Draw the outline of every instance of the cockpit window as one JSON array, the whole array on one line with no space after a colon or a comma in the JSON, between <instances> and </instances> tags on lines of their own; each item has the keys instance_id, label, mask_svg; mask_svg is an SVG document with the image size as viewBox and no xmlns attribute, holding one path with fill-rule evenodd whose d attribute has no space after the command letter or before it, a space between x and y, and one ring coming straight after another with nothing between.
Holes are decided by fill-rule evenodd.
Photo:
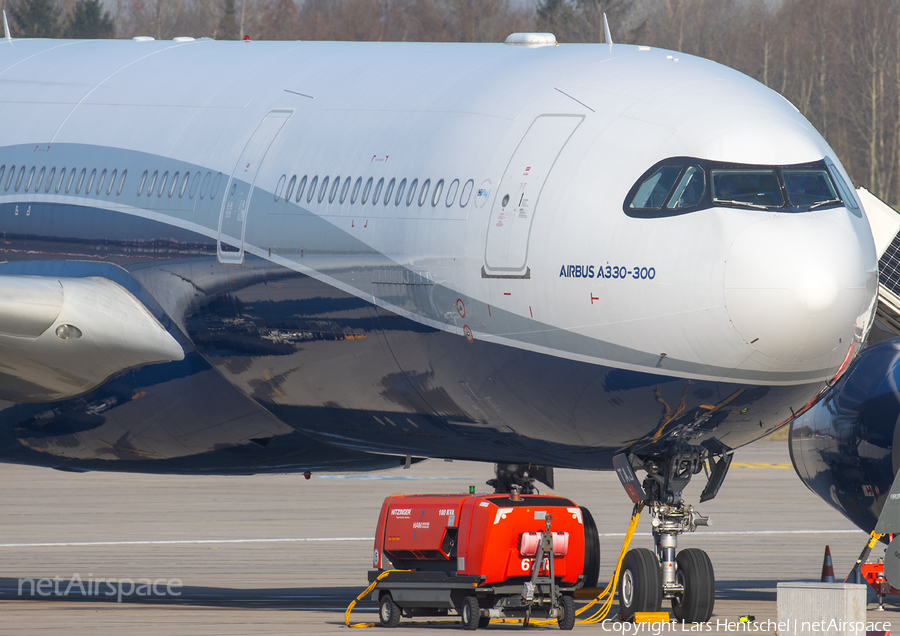
<instances>
[{"instance_id":1,"label":"cockpit window","mask_svg":"<svg viewBox=\"0 0 900 636\"><path fill-rule=\"evenodd\" d=\"M679 209L698 205L701 201L705 193L705 174L702 168L698 166L689 166L685 171L675 191L669 201L667 207L671 209Z\"/></svg>"},{"instance_id":2,"label":"cockpit window","mask_svg":"<svg viewBox=\"0 0 900 636\"><path fill-rule=\"evenodd\" d=\"M663 166L643 181L629 204L631 208L647 208L658 209L662 207L667 197L682 169L678 166Z\"/></svg>"},{"instance_id":3,"label":"cockpit window","mask_svg":"<svg viewBox=\"0 0 900 636\"><path fill-rule=\"evenodd\" d=\"M799 213L832 206L844 206L855 209L855 204L841 181L835 182L835 168L823 160L809 163L786 166L753 165L718 162L688 157L673 157L659 162L647 170L632 187L625 200L623 210L629 216L637 218L654 218L679 215L714 207L724 207L785 213Z\"/></svg>"},{"instance_id":4,"label":"cockpit window","mask_svg":"<svg viewBox=\"0 0 900 636\"><path fill-rule=\"evenodd\" d=\"M841 200L826 170L804 170L784 169L782 172L789 199L794 206L807 206L811 209L832 205L840 204Z\"/></svg>"},{"instance_id":5,"label":"cockpit window","mask_svg":"<svg viewBox=\"0 0 900 636\"><path fill-rule=\"evenodd\" d=\"M784 202L774 170L712 170L713 198L714 203L745 205L765 209L782 206Z\"/></svg>"}]
</instances>

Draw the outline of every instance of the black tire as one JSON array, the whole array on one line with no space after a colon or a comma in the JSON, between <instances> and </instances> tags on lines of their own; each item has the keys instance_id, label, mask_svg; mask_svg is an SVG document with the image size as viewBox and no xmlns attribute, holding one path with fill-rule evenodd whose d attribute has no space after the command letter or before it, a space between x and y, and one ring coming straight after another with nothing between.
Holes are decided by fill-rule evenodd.
<instances>
[{"instance_id":1,"label":"black tire","mask_svg":"<svg viewBox=\"0 0 900 636\"><path fill-rule=\"evenodd\" d=\"M483 616L479 618L478 625L479 628L484 628L489 626L491 618L487 616Z\"/></svg>"},{"instance_id":2,"label":"black tire","mask_svg":"<svg viewBox=\"0 0 900 636\"><path fill-rule=\"evenodd\" d=\"M468 596L465 600L461 609L461 619L463 628L467 630L475 630L479 627L480 619L480 607L477 598L473 596Z\"/></svg>"},{"instance_id":3,"label":"black tire","mask_svg":"<svg viewBox=\"0 0 900 636\"><path fill-rule=\"evenodd\" d=\"M621 621L633 621L635 612L656 612L660 610L662 601L662 578L659 561L654 553L647 549L640 548L631 550L625 555L620 571L618 581L618 595Z\"/></svg>"},{"instance_id":4,"label":"black tire","mask_svg":"<svg viewBox=\"0 0 900 636\"><path fill-rule=\"evenodd\" d=\"M595 522L589 510L585 507L581 507L584 532L584 566L583 570L584 582L584 587L589 588L597 587L599 579L600 567L600 543L598 530Z\"/></svg>"},{"instance_id":5,"label":"black tire","mask_svg":"<svg viewBox=\"0 0 900 636\"><path fill-rule=\"evenodd\" d=\"M379 613L380 622L383 627L389 627L393 628L399 626L401 615L401 610L394 602L390 593L385 593L381 598Z\"/></svg>"},{"instance_id":6,"label":"black tire","mask_svg":"<svg viewBox=\"0 0 900 636\"><path fill-rule=\"evenodd\" d=\"M676 581L684 586L684 593L672 599L672 606L675 617L680 621L691 623L708 622L713 612L715 597L715 579L713 567L708 555L701 549L690 548L678 552L676 558L677 569Z\"/></svg>"},{"instance_id":7,"label":"black tire","mask_svg":"<svg viewBox=\"0 0 900 636\"><path fill-rule=\"evenodd\" d=\"M562 595L559 600L560 615L557 620L559 626L561 630L573 630L576 620L576 610L574 598L568 595Z\"/></svg>"}]
</instances>

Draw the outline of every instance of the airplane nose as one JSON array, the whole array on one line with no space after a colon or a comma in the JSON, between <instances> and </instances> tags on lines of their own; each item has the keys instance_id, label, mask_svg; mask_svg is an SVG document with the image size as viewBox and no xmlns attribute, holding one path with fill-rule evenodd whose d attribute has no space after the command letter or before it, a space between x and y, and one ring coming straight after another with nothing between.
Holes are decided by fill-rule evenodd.
<instances>
[{"instance_id":1,"label":"airplane nose","mask_svg":"<svg viewBox=\"0 0 900 636\"><path fill-rule=\"evenodd\" d=\"M732 245L726 263L724 285L725 302L732 324L744 341L758 352L757 359L768 366L776 363L793 364L815 361L825 366L840 364L847 352L856 327L865 325L872 307L877 283L876 264L852 229L831 220L804 215L783 216L765 218L742 231Z\"/></svg>"}]
</instances>

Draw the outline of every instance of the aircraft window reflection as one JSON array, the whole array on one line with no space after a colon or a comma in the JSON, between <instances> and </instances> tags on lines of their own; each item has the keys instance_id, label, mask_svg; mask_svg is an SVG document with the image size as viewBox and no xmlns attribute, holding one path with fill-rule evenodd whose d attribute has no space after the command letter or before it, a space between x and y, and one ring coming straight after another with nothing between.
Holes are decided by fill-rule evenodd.
<instances>
[{"instance_id":1,"label":"aircraft window reflection","mask_svg":"<svg viewBox=\"0 0 900 636\"><path fill-rule=\"evenodd\" d=\"M107 171L105 168L101 173L100 177L98 179L95 194L99 195L101 191L107 175Z\"/></svg>"},{"instance_id":2,"label":"aircraft window reflection","mask_svg":"<svg viewBox=\"0 0 900 636\"><path fill-rule=\"evenodd\" d=\"M59 193L62 187L62 185L65 180L66 175L67 171L64 167L60 172L55 188L55 193Z\"/></svg>"},{"instance_id":3,"label":"aircraft window reflection","mask_svg":"<svg viewBox=\"0 0 900 636\"><path fill-rule=\"evenodd\" d=\"M56 173L56 169L57 168L53 167L48 175L45 188L45 192L49 192L51 188L55 179ZM0 180L2 180L2 176L0 176Z\"/></svg>"},{"instance_id":4,"label":"aircraft window reflection","mask_svg":"<svg viewBox=\"0 0 900 636\"><path fill-rule=\"evenodd\" d=\"M19 170L18 176L16 178L15 187L15 191L18 192L22 182L26 170L25 166L21 166Z\"/></svg>"},{"instance_id":5,"label":"aircraft window reflection","mask_svg":"<svg viewBox=\"0 0 900 636\"><path fill-rule=\"evenodd\" d=\"M123 172L119 180L119 183L117 187L117 196L120 195L123 190L126 181L127 173L127 169L122 171ZM197 177L199 177L199 173L197 173ZM195 182L196 184L196 179Z\"/></svg>"},{"instance_id":6,"label":"aircraft window reflection","mask_svg":"<svg viewBox=\"0 0 900 636\"><path fill-rule=\"evenodd\" d=\"M426 179L424 183L422 184L422 188L421 192L419 196L418 203L419 207L422 207L427 199L428 192L430 188L430 179Z\"/></svg>"},{"instance_id":7,"label":"aircraft window reflection","mask_svg":"<svg viewBox=\"0 0 900 636\"><path fill-rule=\"evenodd\" d=\"M334 179L334 181L331 189L329 193L329 204L333 203L337 195L341 181L340 175Z\"/></svg>"},{"instance_id":8,"label":"aircraft window reflection","mask_svg":"<svg viewBox=\"0 0 900 636\"><path fill-rule=\"evenodd\" d=\"M385 194L383 203L386 207L389 203L395 186L396 179L392 178L387 187Z\"/></svg>"},{"instance_id":9,"label":"aircraft window reflection","mask_svg":"<svg viewBox=\"0 0 900 636\"><path fill-rule=\"evenodd\" d=\"M355 204L358 197L362 182L362 178L360 176L355 182L351 196L351 204Z\"/></svg>"},{"instance_id":10,"label":"aircraft window reflection","mask_svg":"<svg viewBox=\"0 0 900 636\"><path fill-rule=\"evenodd\" d=\"M37 168L33 166L29 172L24 186L24 190L26 193L29 189L34 177ZM18 186L17 189L18 191Z\"/></svg>"},{"instance_id":11,"label":"aircraft window reflection","mask_svg":"<svg viewBox=\"0 0 900 636\"><path fill-rule=\"evenodd\" d=\"M114 186L115 186L115 182L117 177L117 171L118 170L114 169L110 176L107 186L106 191L106 195L110 195Z\"/></svg>"},{"instance_id":12,"label":"aircraft window reflection","mask_svg":"<svg viewBox=\"0 0 900 636\"><path fill-rule=\"evenodd\" d=\"M669 209L678 209L698 205L705 194L705 174L702 168L698 166L689 166L685 172L673 194L667 206Z\"/></svg>"},{"instance_id":13,"label":"aircraft window reflection","mask_svg":"<svg viewBox=\"0 0 900 636\"><path fill-rule=\"evenodd\" d=\"M200 189L200 195L199 195L201 199L205 197L208 190L209 185L211 178L211 173L207 172L204 179Z\"/></svg>"},{"instance_id":14,"label":"aircraft window reflection","mask_svg":"<svg viewBox=\"0 0 900 636\"><path fill-rule=\"evenodd\" d=\"M82 169L80 173L76 184L75 189L76 194L80 194L82 186L84 182L87 173L86 169ZM155 178L155 173L154 176Z\"/></svg>"},{"instance_id":15,"label":"aircraft window reflection","mask_svg":"<svg viewBox=\"0 0 900 636\"><path fill-rule=\"evenodd\" d=\"M339 198L340 205L344 203L347 197L352 180L352 177L348 177L344 179L344 184L341 190L340 199Z\"/></svg>"},{"instance_id":16,"label":"aircraft window reflection","mask_svg":"<svg viewBox=\"0 0 900 636\"><path fill-rule=\"evenodd\" d=\"M827 205L836 205L841 203L834 186L826 170L791 170L785 168L782 172L789 199L794 206L813 209Z\"/></svg>"},{"instance_id":17,"label":"aircraft window reflection","mask_svg":"<svg viewBox=\"0 0 900 636\"><path fill-rule=\"evenodd\" d=\"M713 190L713 203L742 204L763 209L782 206L784 202L774 170L712 170L711 175Z\"/></svg>"},{"instance_id":18,"label":"aircraft window reflection","mask_svg":"<svg viewBox=\"0 0 900 636\"><path fill-rule=\"evenodd\" d=\"M648 208L657 209L661 208L681 171L681 166L662 166L642 183L628 207L635 208Z\"/></svg>"},{"instance_id":19,"label":"aircraft window reflection","mask_svg":"<svg viewBox=\"0 0 900 636\"><path fill-rule=\"evenodd\" d=\"M407 207L411 206L415 200L415 196L418 184L418 179L416 178L411 182L409 192L407 196L406 203Z\"/></svg>"},{"instance_id":20,"label":"aircraft window reflection","mask_svg":"<svg viewBox=\"0 0 900 636\"><path fill-rule=\"evenodd\" d=\"M373 195L373 205L376 205L379 199L382 190L384 185L384 178L380 178L376 186L375 191Z\"/></svg>"},{"instance_id":21,"label":"aircraft window reflection","mask_svg":"<svg viewBox=\"0 0 900 636\"><path fill-rule=\"evenodd\" d=\"M318 182L318 177L316 174L311 181L309 186L309 190L307 194L307 203L311 203L312 200L315 194Z\"/></svg>"},{"instance_id":22,"label":"aircraft window reflection","mask_svg":"<svg viewBox=\"0 0 900 636\"><path fill-rule=\"evenodd\" d=\"M474 179L469 179L465 184L462 191L460 195L460 199L459 203L461 208L463 208L467 206L474 188Z\"/></svg>"},{"instance_id":23,"label":"aircraft window reflection","mask_svg":"<svg viewBox=\"0 0 900 636\"><path fill-rule=\"evenodd\" d=\"M395 198L395 206L399 206L403 200L403 196L407 183L407 178L403 178L398 187L397 194Z\"/></svg>"},{"instance_id":24,"label":"aircraft window reflection","mask_svg":"<svg viewBox=\"0 0 900 636\"><path fill-rule=\"evenodd\" d=\"M46 167L42 167L42 168L35 183L34 188L35 193L37 193L42 185L43 179L46 173Z\"/></svg>"},{"instance_id":25,"label":"aircraft window reflection","mask_svg":"<svg viewBox=\"0 0 900 636\"><path fill-rule=\"evenodd\" d=\"M307 175L304 175L298 187L296 198L296 203L300 203L302 197L307 183Z\"/></svg>"},{"instance_id":26,"label":"aircraft window reflection","mask_svg":"<svg viewBox=\"0 0 900 636\"><path fill-rule=\"evenodd\" d=\"M197 191L200 180L200 173L199 171L194 174L189 193L189 198L193 199ZM122 174L124 180L124 175L128 172Z\"/></svg>"},{"instance_id":27,"label":"aircraft window reflection","mask_svg":"<svg viewBox=\"0 0 900 636\"><path fill-rule=\"evenodd\" d=\"M172 197L175 191L178 186L178 182L180 177L180 171L176 171L172 178L168 191L168 197Z\"/></svg>"},{"instance_id":28,"label":"aircraft window reflection","mask_svg":"<svg viewBox=\"0 0 900 636\"><path fill-rule=\"evenodd\" d=\"M451 207L455 203L456 195L459 185L459 179L455 179L449 186L447 195L445 203L446 207Z\"/></svg>"},{"instance_id":29,"label":"aircraft window reflection","mask_svg":"<svg viewBox=\"0 0 900 636\"><path fill-rule=\"evenodd\" d=\"M160 180L159 188L157 192L157 196L160 197L162 196L166 189L166 185L169 177L168 171L165 171Z\"/></svg>"},{"instance_id":30,"label":"aircraft window reflection","mask_svg":"<svg viewBox=\"0 0 900 636\"><path fill-rule=\"evenodd\" d=\"M435 186L434 194L433 194L431 203L433 207L437 206L440 200L441 193L443 189L444 184L444 180L440 179Z\"/></svg>"},{"instance_id":31,"label":"aircraft window reflection","mask_svg":"<svg viewBox=\"0 0 900 636\"><path fill-rule=\"evenodd\" d=\"M221 183L222 179L222 172L218 172L213 182L212 188L210 194L210 199L213 200L217 195L218 189Z\"/></svg>"},{"instance_id":32,"label":"aircraft window reflection","mask_svg":"<svg viewBox=\"0 0 900 636\"><path fill-rule=\"evenodd\" d=\"M288 184L287 189L285 193L285 202L289 202L292 196L295 185L296 185L297 177L296 175L293 175Z\"/></svg>"},{"instance_id":33,"label":"aircraft window reflection","mask_svg":"<svg viewBox=\"0 0 900 636\"><path fill-rule=\"evenodd\" d=\"M148 197L152 195L158 176L158 171L154 171L149 180L147 190L147 195ZM77 193L77 188L76 191Z\"/></svg>"},{"instance_id":34,"label":"aircraft window reflection","mask_svg":"<svg viewBox=\"0 0 900 636\"><path fill-rule=\"evenodd\" d=\"M190 180L190 173L186 172L183 177L181 185L179 189L179 198L183 198L189 182Z\"/></svg>"},{"instance_id":35,"label":"aircraft window reflection","mask_svg":"<svg viewBox=\"0 0 900 636\"><path fill-rule=\"evenodd\" d=\"M5 190L9 191L16 169L15 165L11 165L9 171L5 185Z\"/></svg>"},{"instance_id":36,"label":"aircraft window reflection","mask_svg":"<svg viewBox=\"0 0 900 636\"><path fill-rule=\"evenodd\" d=\"M361 203L364 205L366 203L374 181L374 179L370 177L367 181L363 191Z\"/></svg>"},{"instance_id":37,"label":"aircraft window reflection","mask_svg":"<svg viewBox=\"0 0 900 636\"><path fill-rule=\"evenodd\" d=\"M69 177L66 184L65 191L67 195L70 191L78 168L72 168L69 174Z\"/></svg>"},{"instance_id":38,"label":"aircraft window reflection","mask_svg":"<svg viewBox=\"0 0 900 636\"><path fill-rule=\"evenodd\" d=\"M93 169L90 174L88 178L87 183L85 189L85 195L89 195L96 178L97 174L97 170Z\"/></svg>"},{"instance_id":39,"label":"aircraft window reflection","mask_svg":"<svg viewBox=\"0 0 900 636\"><path fill-rule=\"evenodd\" d=\"M324 199L328 189L329 181L330 177L326 176L324 179L320 188L317 201L321 204Z\"/></svg>"}]
</instances>

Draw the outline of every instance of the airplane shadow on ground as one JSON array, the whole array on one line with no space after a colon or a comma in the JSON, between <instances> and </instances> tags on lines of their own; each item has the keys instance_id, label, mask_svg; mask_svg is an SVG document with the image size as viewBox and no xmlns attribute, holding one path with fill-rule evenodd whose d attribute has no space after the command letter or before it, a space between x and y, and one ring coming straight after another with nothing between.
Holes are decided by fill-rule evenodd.
<instances>
[{"instance_id":1,"label":"airplane shadow on ground","mask_svg":"<svg viewBox=\"0 0 900 636\"><path fill-rule=\"evenodd\" d=\"M347 606L365 588L357 587L242 588L223 588L203 586L167 586L167 581L160 579L150 583L145 579L133 581L127 579L99 583L92 579L53 579L0 577L0 601L30 600L48 602L127 603L162 605L192 605L197 606L343 612ZM749 580L745 581L721 581L717 583L716 598L723 600L761 601L775 602L777 580ZM372 612L376 607L368 595L356 605L355 609Z\"/></svg>"}]
</instances>

